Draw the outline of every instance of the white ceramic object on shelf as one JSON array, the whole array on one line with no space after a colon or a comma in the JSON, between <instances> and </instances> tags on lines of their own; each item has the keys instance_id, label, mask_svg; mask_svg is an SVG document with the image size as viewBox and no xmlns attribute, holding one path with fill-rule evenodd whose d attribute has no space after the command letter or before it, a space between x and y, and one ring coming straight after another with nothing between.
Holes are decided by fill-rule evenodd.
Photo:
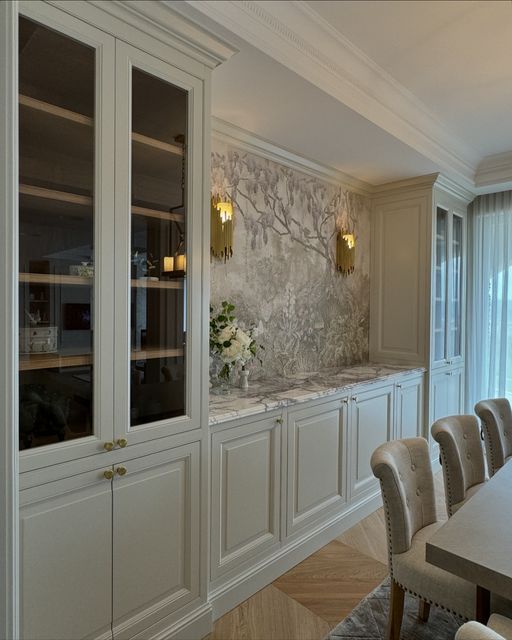
<instances>
[{"instance_id":1,"label":"white ceramic object on shelf","mask_svg":"<svg viewBox=\"0 0 512 640\"><path fill-rule=\"evenodd\" d=\"M20 353L24 354L39 353L53 353L57 352L57 342L58 326L50 326L48 327L32 327L20 329Z\"/></svg>"},{"instance_id":2,"label":"white ceramic object on shelf","mask_svg":"<svg viewBox=\"0 0 512 640\"><path fill-rule=\"evenodd\" d=\"M248 378L249 376L249 371L245 369L240 370L239 378L239 382L240 388L245 390L249 388Z\"/></svg>"}]
</instances>

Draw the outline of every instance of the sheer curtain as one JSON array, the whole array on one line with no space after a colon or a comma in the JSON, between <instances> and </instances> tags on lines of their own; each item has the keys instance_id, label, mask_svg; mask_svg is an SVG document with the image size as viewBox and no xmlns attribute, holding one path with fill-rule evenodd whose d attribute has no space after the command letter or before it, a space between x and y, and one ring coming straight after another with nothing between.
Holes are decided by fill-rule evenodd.
<instances>
[{"instance_id":1,"label":"sheer curtain","mask_svg":"<svg viewBox=\"0 0 512 640\"><path fill-rule=\"evenodd\" d=\"M480 196L473 202L470 219L468 298L467 341L468 350L466 377L467 384L466 393L467 411L473 413L474 403L483 398L508 397L512 402L512 191Z\"/></svg>"}]
</instances>

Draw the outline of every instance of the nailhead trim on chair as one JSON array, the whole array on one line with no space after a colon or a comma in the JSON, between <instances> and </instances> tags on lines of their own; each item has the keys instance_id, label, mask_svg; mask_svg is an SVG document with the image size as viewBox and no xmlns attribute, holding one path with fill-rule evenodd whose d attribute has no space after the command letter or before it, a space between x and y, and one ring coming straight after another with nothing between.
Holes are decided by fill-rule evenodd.
<instances>
[{"instance_id":1,"label":"nailhead trim on chair","mask_svg":"<svg viewBox=\"0 0 512 640\"><path fill-rule=\"evenodd\" d=\"M448 608L443 605L421 595L413 591L394 579L393 574L392 555L392 547L391 528L389 507L383 489L383 485L382 480L380 480L381 492L383 499L384 510L386 518L386 524L388 543L388 559L391 579L395 581L399 585L401 589L414 596L431 605L433 605L451 613L465 620L469 620L467 617L453 610Z\"/></svg>"},{"instance_id":2,"label":"nailhead trim on chair","mask_svg":"<svg viewBox=\"0 0 512 640\"><path fill-rule=\"evenodd\" d=\"M485 444L489 450L489 456L491 463L492 469L488 471L490 471L492 476L495 474L497 470L496 466L495 451L493 447L492 439L489 434L488 428L486 422L481 418L481 423L484 431L485 437Z\"/></svg>"},{"instance_id":3,"label":"nailhead trim on chair","mask_svg":"<svg viewBox=\"0 0 512 640\"><path fill-rule=\"evenodd\" d=\"M445 475L446 485L445 489L446 493L446 504L448 515L450 518L453 514L452 508L454 501L453 493L449 470L450 468L443 453L443 449L440 447L440 454L442 459L442 463L443 473Z\"/></svg>"}]
</instances>

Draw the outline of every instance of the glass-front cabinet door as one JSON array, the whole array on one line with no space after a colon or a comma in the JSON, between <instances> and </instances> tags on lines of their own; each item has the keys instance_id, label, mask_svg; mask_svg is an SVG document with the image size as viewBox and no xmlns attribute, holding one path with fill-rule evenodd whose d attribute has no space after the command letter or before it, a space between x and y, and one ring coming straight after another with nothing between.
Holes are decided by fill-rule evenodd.
<instances>
[{"instance_id":1,"label":"glass-front cabinet door","mask_svg":"<svg viewBox=\"0 0 512 640\"><path fill-rule=\"evenodd\" d=\"M59 13L54 22L52 8L48 8L43 23L38 15L21 15L19 19L19 404L19 443L22 471L102 451L104 440L112 439L112 347L112 324L107 292L113 289L113 252L105 250L113 224L113 175L108 189L109 169L107 159L112 157L113 147L111 98L114 63L114 39Z\"/></svg>"},{"instance_id":2,"label":"glass-front cabinet door","mask_svg":"<svg viewBox=\"0 0 512 640\"><path fill-rule=\"evenodd\" d=\"M464 218L455 212L453 212L451 218L451 235L450 242L451 246L450 259L449 306L448 304L447 327L448 335L447 354L450 365L462 359L463 325L464 279Z\"/></svg>"},{"instance_id":3,"label":"glass-front cabinet door","mask_svg":"<svg viewBox=\"0 0 512 640\"><path fill-rule=\"evenodd\" d=\"M438 366L448 364L455 364L462 361L463 339L464 272L464 251L465 223L463 215L451 209L438 206L436 210L434 277L433 318L433 365Z\"/></svg>"},{"instance_id":4,"label":"glass-front cabinet door","mask_svg":"<svg viewBox=\"0 0 512 640\"><path fill-rule=\"evenodd\" d=\"M116 439L133 444L199 426L199 406L200 380L192 378L193 363L199 356L199 306L201 302L200 277L191 258L190 246L202 232L193 219L200 211L200 189L193 190L192 177L200 183L201 168L190 170L202 151L194 147L191 125L199 126L200 86L176 69L123 43L117 43L117 71L120 82L118 102L124 104L117 112L117 192L121 195L117 204L116 227L124 232L116 233L116 255L123 257L117 266L117 304L120 322L116 326L116 362L123 363L124 374L116 375L117 392Z\"/></svg>"},{"instance_id":5,"label":"glass-front cabinet door","mask_svg":"<svg viewBox=\"0 0 512 640\"><path fill-rule=\"evenodd\" d=\"M448 266L448 211L437 206L436 215L435 243L434 284L434 298L433 302L434 310L433 334L434 348L434 361L439 362L444 361L446 357L446 338L447 304L447 296L448 278L447 274Z\"/></svg>"}]
</instances>

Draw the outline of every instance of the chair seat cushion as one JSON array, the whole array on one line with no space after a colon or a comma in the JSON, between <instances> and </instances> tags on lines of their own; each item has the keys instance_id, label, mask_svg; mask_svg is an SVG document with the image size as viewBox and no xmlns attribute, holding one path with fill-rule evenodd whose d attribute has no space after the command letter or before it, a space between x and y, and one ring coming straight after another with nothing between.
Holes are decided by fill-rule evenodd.
<instances>
[{"instance_id":1,"label":"chair seat cushion","mask_svg":"<svg viewBox=\"0 0 512 640\"><path fill-rule=\"evenodd\" d=\"M444 523L436 522L418 531L413 538L410 549L404 553L392 555L392 570L393 578L401 585L409 591L428 601L441 606L467 619L474 618L476 595L476 589L475 585L431 564L426 562L426 543Z\"/></svg>"},{"instance_id":2,"label":"chair seat cushion","mask_svg":"<svg viewBox=\"0 0 512 640\"><path fill-rule=\"evenodd\" d=\"M488 622L488 627L500 635L507 640L512 640L512 621L510 618L497 614L492 614Z\"/></svg>"},{"instance_id":3,"label":"chair seat cushion","mask_svg":"<svg viewBox=\"0 0 512 640\"><path fill-rule=\"evenodd\" d=\"M455 640L509 640L493 630L475 621L470 621L460 627L455 636Z\"/></svg>"},{"instance_id":4,"label":"chair seat cushion","mask_svg":"<svg viewBox=\"0 0 512 640\"><path fill-rule=\"evenodd\" d=\"M452 505L452 515L459 509L482 487L486 483L479 483L475 485L466 490L465 499L458 503Z\"/></svg>"}]
</instances>

